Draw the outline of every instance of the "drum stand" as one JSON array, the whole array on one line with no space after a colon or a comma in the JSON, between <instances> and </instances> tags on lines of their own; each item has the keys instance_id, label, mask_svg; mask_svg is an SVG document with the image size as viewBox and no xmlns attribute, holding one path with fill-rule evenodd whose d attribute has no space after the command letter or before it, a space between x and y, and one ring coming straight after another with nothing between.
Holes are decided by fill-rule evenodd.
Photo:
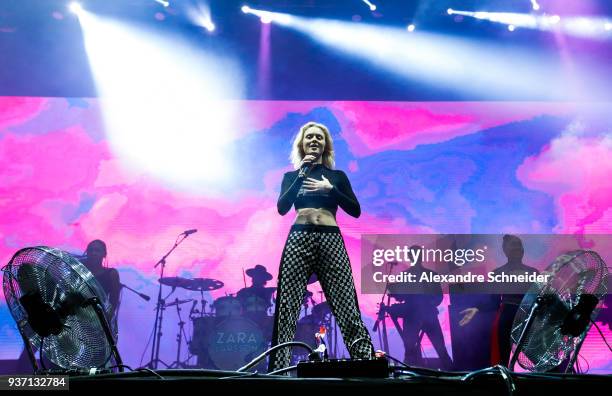
<instances>
[{"instance_id":1,"label":"drum stand","mask_svg":"<svg viewBox=\"0 0 612 396\"><path fill-rule=\"evenodd\" d=\"M163 364L167 368L170 366L160 359L159 358L159 354L161 339L163 335L162 329L163 317L165 309L166 299L174 292L174 288L169 295L164 298L159 298L158 303L156 309L156 317L154 333L154 337L152 349L152 360L143 367L147 367L156 369L159 363Z\"/></svg>"},{"instance_id":2,"label":"drum stand","mask_svg":"<svg viewBox=\"0 0 612 396\"><path fill-rule=\"evenodd\" d=\"M177 343L177 351L176 360L169 365L168 368L185 368L186 366L185 362L189 360L189 358L185 361L181 362L180 358L183 336L187 341L188 339L184 329L185 323L182 319L181 314L181 310L178 297L175 300L177 314L179 321L178 323L179 329L178 333L176 337Z\"/></svg>"},{"instance_id":3,"label":"drum stand","mask_svg":"<svg viewBox=\"0 0 612 396\"><path fill-rule=\"evenodd\" d=\"M200 290L201 300L200 299L201 305L200 317L206 316L205 315L205 313L207 302L204 298L204 291L202 290Z\"/></svg>"}]
</instances>

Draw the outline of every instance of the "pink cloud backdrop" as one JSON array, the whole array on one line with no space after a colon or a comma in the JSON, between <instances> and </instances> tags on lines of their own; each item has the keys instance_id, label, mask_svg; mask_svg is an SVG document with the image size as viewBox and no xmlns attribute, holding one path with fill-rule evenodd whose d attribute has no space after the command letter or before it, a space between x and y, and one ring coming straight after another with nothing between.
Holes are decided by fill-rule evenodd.
<instances>
[{"instance_id":1,"label":"pink cloud backdrop","mask_svg":"<svg viewBox=\"0 0 612 396\"><path fill-rule=\"evenodd\" d=\"M82 251L90 239L105 239L109 250L108 265L118 269L125 284L154 296L158 273L152 265L168 250L180 232L194 227L199 230L168 258L167 276L209 277L222 280L226 286L205 296L210 301L243 288L243 270L263 263L276 279L283 244L293 216L280 217L275 208L282 173L291 169L286 158L296 128L283 129L284 123L320 118L335 125L348 173L365 210L358 220L339 211L338 218L355 272L355 281L359 286L360 234L368 233L483 232L476 220L490 198L467 192L466 188L488 163L478 160L478 153L498 149L509 154L515 153L513 144L493 142L497 128L521 128L534 142L542 139L543 129L523 130L538 123L539 117L552 117L566 126L544 144L531 146L512 173L516 181L499 180L503 192L514 183L522 193L535 193L551 202L544 210L535 206L525 213L539 226L514 226L515 232L604 233L612 232L612 140L604 106L567 103L321 102L241 102L245 115L235 136L237 145L264 141L273 135L284 144L272 144L264 155L279 158L258 175L261 184L238 185L221 195L176 188L145 169L135 167L112 150L96 99L28 98L0 97L0 262L4 265L21 246L49 245L75 252ZM138 364L153 321L153 305L124 292L120 323L121 329L120 343L129 364ZM418 155L419 150L438 150L435 158L412 169L418 174L446 167L453 171L448 182L432 182L445 175L409 178L406 185L396 182L396 176L374 171L371 164L391 161L396 172L403 165L397 155ZM22 348L2 297L0 301L0 358L16 358ZM590 333L582 349L594 372L612 372L612 364L599 336ZM380 295L360 295L360 303L368 328L374 322ZM162 355L171 361L174 351L175 318L168 319ZM446 296L439 315L449 349L448 300ZM392 332L393 353L401 357L403 352L397 334ZM552 216L554 225L543 229L547 216ZM425 342L426 353L435 355L430 344ZM311 289L318 298L318 284ZM610 338L610 328L604 327L606 335Z\"/></svg>"}]
</instances>

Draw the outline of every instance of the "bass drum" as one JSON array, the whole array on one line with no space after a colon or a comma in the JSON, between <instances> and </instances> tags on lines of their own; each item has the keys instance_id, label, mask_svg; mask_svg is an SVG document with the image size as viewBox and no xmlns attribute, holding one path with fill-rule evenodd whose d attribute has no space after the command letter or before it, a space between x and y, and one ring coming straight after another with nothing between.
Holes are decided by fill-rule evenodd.
<instances>
[{"instance_id":1,"label":"bass drum","mask_svg":"<svg viewBox=\"0 0 612 396\"><path fill-rule=\"evenodd\" d=\"M225 370L235 370L249 362L268 348L269 340L259 324L246 318L240 317L214 318L210 317L194 319L194 334L189 352L198 355L198 367ZM263 363L255 368L259 369L265 366L265 358Z\"/></svg>"},{"instance_id":2,"label":"bass drum","mask_svg":"<svg viewBox=\"0 0 612 396\"><path fill-rule=\"evenodd\" d=\"M211 361L217 369L226 370L235 370L249 362L267 349L268 343L259 325L248 319L240 317L230 317L216 325L207 342L208 352Z\"/></svg>"}]
</instances>

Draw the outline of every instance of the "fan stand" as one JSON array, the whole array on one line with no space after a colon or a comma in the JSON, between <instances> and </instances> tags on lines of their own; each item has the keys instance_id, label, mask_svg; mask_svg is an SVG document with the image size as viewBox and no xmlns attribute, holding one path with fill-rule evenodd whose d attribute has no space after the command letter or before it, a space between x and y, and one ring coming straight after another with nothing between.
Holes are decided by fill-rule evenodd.
<instances>
[{"instance_id":1,"label":"fan stand","mask_svg":"<svg viewBox=\"0 0 612 396\"><path fill-rule=\"evenodd\" d=\"M574 352L569 362L566 367L564 372L567 373L569 369L571 372L575 373L574 366L578 357L578 353L580 350L584 341L586 338L586 336L581 338L580 342L576 345Z\"/></svg>"},{"instance_id":2,"label":"fan stand","mask_svg":"<svg viewBox=\"0 0 612 396\"><path fill-rule=\"evenodd\" d=\"M38 363L36 359L35 353L33 349L31 344L26 337L25 337L20 328L19 332L21 336L24 343L24 347L27 353L29 359L32 365L33 371L33 373L36 373L40 371L40 368Z\"/></svg>"},{"instance_id":3,"label":"fan stand","mask_svg":"<svg viewBox=\"0 0 612 396\"><path fill-rule=\"evenodd\" d=\"M520 336L518 340L516 348L514 352L510 361L509 368L512 371L518 359L518 357L523 347L525 340L525 338L529 331L535 317L535 315L540 309L544 303L544 298L541 296L537 296L536 300L532 306L528 316L527 322L523 328Z\"/></svg>"},{"instance_id":4,"label":"fan stand","mask_svg":"<svg viewBox=\"0 0 612 396\"><path fill-rule=\"evenodd\" d=\"M113 356L116 366L121 373L124 370L123 363L111 331L110 326L105 316L100 300L96 297L92 297L83 304L84 308L91 305L94 310L103 329L108 342L111 348L111 352ZM20 331L27 353L32 365L34 373L39 373L42 371L36 359L34 351L30 342L25 337L21 331ZM40 352L41 355L40 359L43 359L42 350Z\"/></svg>"},{"instance_id":5,"label":"fan stand","mask_svg":"<svg viewBox=\"0 0 612 396\"><path fill-rule=\"evenodd\" d=\"M96 297L93 297L87 301L85 305L91 305L95 311L102 326L108 342L111 348L111 352L114 358L116 367L118 368L119 372L123 372L124 368L123 363L118 350L116 343L112 334L110 326L105 316L100 300Z\"/></svg>"}]
</instances>

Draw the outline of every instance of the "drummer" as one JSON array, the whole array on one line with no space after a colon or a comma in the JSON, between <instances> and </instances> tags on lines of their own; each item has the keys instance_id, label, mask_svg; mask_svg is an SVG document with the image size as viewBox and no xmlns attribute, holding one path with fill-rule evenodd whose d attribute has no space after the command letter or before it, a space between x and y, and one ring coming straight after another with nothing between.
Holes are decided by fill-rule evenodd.
<instances>
[{"instance_id":1,"label":"drummer","mask_svg":"<svg viewBox=\"0 0 612 396\"><path fill-rule=\"evenodd\" d=\"M236 296L238 298L246 312L261 312L266 313L268 309L272 306L272 296L276 288L265 286L267 282L271 280L274 277L268 272L264 266L258 264L254 267L246 270L246 275L250 277L252 282L252 285L239 290Z\"/></svg>"}]
</instances>

